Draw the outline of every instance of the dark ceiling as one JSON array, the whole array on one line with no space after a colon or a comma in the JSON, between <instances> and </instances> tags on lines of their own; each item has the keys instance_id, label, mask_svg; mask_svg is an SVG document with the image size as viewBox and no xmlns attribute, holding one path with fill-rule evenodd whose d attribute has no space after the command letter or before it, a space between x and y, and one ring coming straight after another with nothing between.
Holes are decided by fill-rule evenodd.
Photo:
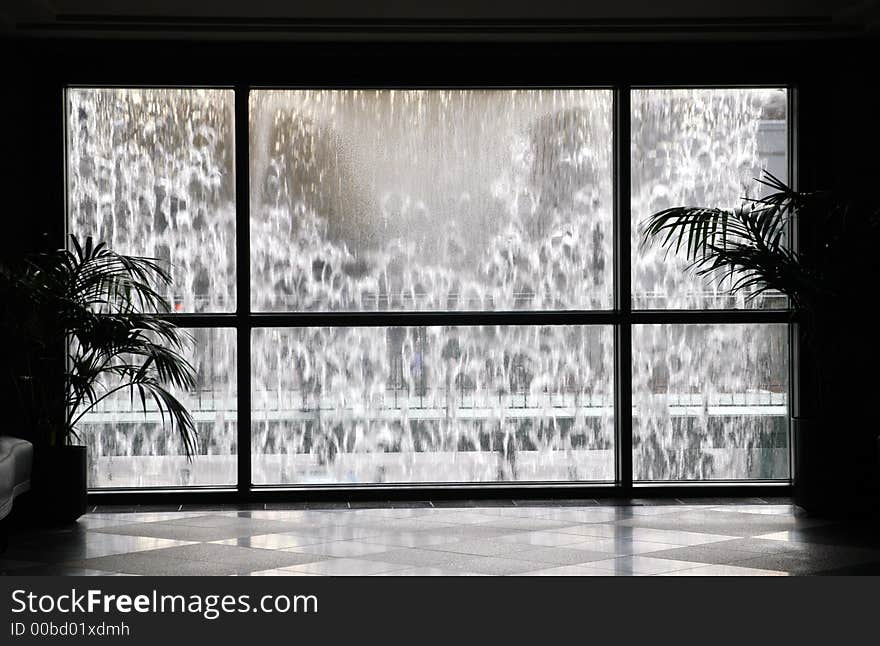
<instances>
[{"instance_id":1,"label":"dark ceiling","mask_svg":"<svg viewBox=\"0 0 880 646\"><path fill-rule=\"evenodd\" d=\"M880 20L877 0L681 0L661 3L649 0L584 1L570 0L508 0L504 2L485 0L451 0L415 2L411 0L329 0L297 2L278 0L139 0L4 0L0 9L0 30L17 37L99 37L273 40L339 38L353 39L460 38L538 38L550 35L555 39L594 40L645 38L701 39L719 36L760 38L836 36L859 36L873 31Z\"/></svg>"}]
</instances>

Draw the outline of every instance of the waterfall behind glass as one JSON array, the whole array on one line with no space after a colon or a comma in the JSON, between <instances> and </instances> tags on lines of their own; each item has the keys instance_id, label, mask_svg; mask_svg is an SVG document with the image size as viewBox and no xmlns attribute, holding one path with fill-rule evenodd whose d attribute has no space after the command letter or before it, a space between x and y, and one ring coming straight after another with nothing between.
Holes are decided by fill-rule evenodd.
<instances>
[{"instance_id":1,"label":"waterfall behind glass","mask_svg":"<svg viewBox=\"0 0 880 646\"><path fill-rule=\"evenodd\" d=\"M295 90L250 92L251 308L255 311L382 311L587 310L612 308L612 92L604 90ZM252 360L254 481L260 483L539 480L608 480L613 478L613 350L609 328L566 326L440 327L254 330ZM177 312L221 312L235 310L233 92L222 90L80 90L68 91L70 231L102 238L118 251L155 256L171 262L176 285L169 295ZM786 477L779 464L775 422L785 411L784 347L775 331L763 326L715 326L712 334L634 327L635 461L638 473L650 478ZM757 169L778 163L778 90L652 90L633 97L634 307L744 307L710 284L693 280L678 263L638 246L638 222L652 210L676 203L733 204ZM95 418L88 429L98 469L91 482L100 486L214 484L235 480L235 334L200 339L196 353L202 385L192 396L206 439L193 467L186 467L168 434L119 402L111 417ZM703 344L698 360L686 359L693 343Z\"/></svg>"}]
</instances>

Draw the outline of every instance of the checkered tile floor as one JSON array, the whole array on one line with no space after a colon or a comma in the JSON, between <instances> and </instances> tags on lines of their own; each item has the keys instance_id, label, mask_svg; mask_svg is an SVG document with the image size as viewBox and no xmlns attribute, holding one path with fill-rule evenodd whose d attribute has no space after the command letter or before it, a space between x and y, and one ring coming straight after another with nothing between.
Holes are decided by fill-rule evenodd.
<instances>
[{"instance_id":1,"label":"checkered tile floor","mask_svg":"<svg viewBox=\"0 0 880 646\"><path fill-rule=\"evenodd\" d=\"M553 506L524 502L480 507L478 502L440 508L425 502L406 507L352 508L346 505L323 509L264 506L260 509L239 510L234 507L169 511L111 511L98 508L69 528L13 532L6 552L0 555L0 572L9 575L247 575L286 576L345 575L413 576L430 575L626 576L631 575L690 576L774 576L816 574L880 574L880 536L875 527L845 525L806 515L797 507L754 499L745 504L652 504L611 506L573 501Z\"/></svg>"}]
</instances>

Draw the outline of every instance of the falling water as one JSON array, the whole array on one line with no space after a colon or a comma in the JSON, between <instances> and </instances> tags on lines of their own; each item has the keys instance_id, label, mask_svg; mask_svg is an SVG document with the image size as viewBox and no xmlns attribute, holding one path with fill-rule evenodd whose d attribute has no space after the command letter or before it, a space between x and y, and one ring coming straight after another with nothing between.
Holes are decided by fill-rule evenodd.
<instances>
[{"instance_id":1,"label":"falling water","mask_svg":"<svg viewBox=\"0 0 880 646\"><path fill-rule=\"evenodd\" d=\"M789 476L787 405L787 329L785 325L639 325L633 327L633 477L643 480L743 479L777 479ZM632 276L634 309L785 308L785 299L773 293L749 300L747 291L729 296L732 279L702 278L687 269L687 263L655 245L642 244L642 222L651 214L671 206L689 205L734 208L746 197L758 197L760 186L755 181L765 169L786 180L786 96L783 90L714 89L710 90L637 90L632 94Z\"/></svg>"},{"instance_id":2,"label":"falling water","mask_svg":"<svg viewBox=\"0 0 880 646\"><path fill-rule=\"evenodd\" d=\"M68 222L70 232L81 237L90 235L121 252L158 258L173 268L174 284L165 294L178 312L229 312L235 310L234 139L233 93L227 90L70 89L68 95Z\"/></svg>"},{"instance_id":3,"label":"falling water","mask_svg":"<svg viewBox=\"0 0 880 646\"><path fill-rule=\"evenodd\" d=\"M164 293L176 312L223 312L235 310L234 116L232 90L71 89L67 91L68 129L68 224L70 232L82 238L90 235L122 253L144 255L165 261L172 269L174 283ZM126 393L107 399L85 419L84 439L89 449L90 487L111 487L206 484L229 484L235 482L236 408L235 331L231 329L191 330L195 343L190 357L198 373L199 390L191 393L178 393L193 413L199 430L199 456L190 464L182 457L183 444L162 427L158 411L144 415Z\"/></svg>"},{"instance_id":4,"label":"falling water","mask_svg":"<svg viewBox=\"0 0 880 646\"><path fill-rule=\"evenodd\" d=\"M592 310L612 308L612 163L611 92L594 90L464 91L297 90L250 93L251 305L252 311L515 310ZM613 478L613 341L609 326L466 326L255 329L252 337L253 469L256 483L609 480ZM171 261L176 283L169 295L178 311L216 312L234 309L234 205L232 93L212 90L71 90L69 94L70 223L73 233L97 235L119 251L156 256ZM651 479L786 477L786 440L778 422L785 416L785 334L772 326L634 326L634 459L637 477ZM781 91L640 91L633 96L634 307L768 307L767 301L730 303L720 287L693 280L680 265L638 245L638 223L653 210L675 203L731 204L745 192L749 177L779 155L761 129L784 118L770 113ZM94 486L221 484L235 481L234 331L202 331L194 356L200 368L201 391L185 395L201 424L201 455L187 466L176 443L153 421L131 413L129 401L115 401L90 417L88 437Z\"/></svg>"},{"instance_id":5,"label":"falling water","mask_svg":"<svg viewBox=\"0 0 880 646\"><path fill-rule=\"evenodd\" d=\"M252 158L252 305L255 310L414 310L607 309L611 304L611 228L612 182L611 93L607 91L425 91L326 90L320 91L260 91L251 94Z\"/></svg>"}]
</instances>

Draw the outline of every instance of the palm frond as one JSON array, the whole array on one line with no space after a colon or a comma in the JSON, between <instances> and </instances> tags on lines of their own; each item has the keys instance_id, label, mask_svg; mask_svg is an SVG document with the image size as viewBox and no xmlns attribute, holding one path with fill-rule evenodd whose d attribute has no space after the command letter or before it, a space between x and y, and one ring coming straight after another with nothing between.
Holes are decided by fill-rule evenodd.
<instances>
[{"instance_id":1,"label":"palm frond","mask_svg":"<svg viewBox=\"0 0 880 646\"><path fill-rule=\"evenodd\" d=\"M71 235L69 248L28 258L23 276L16 279L15 288L43 313L42 318L53 320L58 333L70 339L71 349L64 379L66 391L64 399L67 408L66 433L78 437L78 423L104 399L126 389L139 395L142 409L147 412L149 400L155 404L163 419L180 437L188 458L194 454L197 430L191 415L172 390L189 391L196 387L196 371L184 355L192 342L191 336L159 315L171 309L160 290L172 283L170 274L157 259L119 254L88 237L82 242Z\"/></svg>"},{"instance_id":2,"label":"palm frond","mask_svg":"<svg viewBox=\"0 0 880 646\"><path fill-rule=\"evenodd\" d=\"M30 269L28 279L40 294L53 296L68 303L72 307L103 307L113 311L165 312L170 309L166 300L152 285L170 285L171 276L155 258L122 255L108 249L102 244L94 246L88 238L84 247L71 235L72 250L67 249L37 256L29 260Z\"/></svg>"},{"instance_id":3,"label":"palm frond","mask_svg":"<svg viewBox=\"0 0 880 646\"><path fill-rule=\"evenodd\" d=\"M732 294L745 292L748 300L769 292L779 292L789 297L795 304L806 302L805 292L814 288L817 276L805 268L802 258L788 247L790 224L802 209L821 195L798 193L769 172L758 182L773 191L765 197L744 200L738 209L727 209L682 206L666 209L650 216L644 226L643 246L656 241L669 252L682 255L698 275L717 278L721 282L726 281Z\"/></svg>"},{"instance_id":4,"label":"palm frond","mask_svg":"<svg viewBox=\"0 0 880 646\"><path fill-rule=\"evenodd\" d=\"M147 400L153 401L160 415L163 423L168 423L181 439L186 456L190 461L196 450L195 442L198 435L197 427L191 414L173 393L163 386L161 382L153 376L148 374L144 374L138 377L133 377L121 384L109 390L94 402L80 409L70 422L70 432L78 436L78 423L101 401L120 391L129 391L133 402L135 392L139 395L142 410L145 415L151 410Z\"/></svg>"}]
</instances>

